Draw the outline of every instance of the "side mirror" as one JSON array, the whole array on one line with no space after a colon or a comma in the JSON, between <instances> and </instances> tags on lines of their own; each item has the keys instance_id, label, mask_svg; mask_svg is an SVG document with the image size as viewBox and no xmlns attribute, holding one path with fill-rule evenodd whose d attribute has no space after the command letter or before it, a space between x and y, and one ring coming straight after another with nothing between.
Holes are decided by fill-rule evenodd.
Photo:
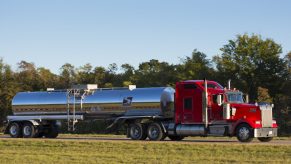
<instances>
[{"instance_id":1,"label":"side mirror","mask_svg":"<svg viewBox=\"0 0 291 164\"><path fill-rule=\"evenodd\" d=\"M220 107L222 104L222 95L217 95L217 103Z\"/></svg>"}]
</instances>

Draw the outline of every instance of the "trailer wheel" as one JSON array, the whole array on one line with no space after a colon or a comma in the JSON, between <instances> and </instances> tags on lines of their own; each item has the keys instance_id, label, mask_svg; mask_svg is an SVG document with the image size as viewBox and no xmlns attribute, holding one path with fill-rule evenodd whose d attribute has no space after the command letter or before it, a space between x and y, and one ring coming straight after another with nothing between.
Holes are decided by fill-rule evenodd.
<instances>
[{"instance_id":1,"label":"trailer wheel","mask_svg":"<svg viewBox=\"0 0 291 164\"><path fill-rule=\"evenodd\" d=\"M160 124L158 123L151 123L148 127L148 131L147 129L149 139L154 141L158 141L163 140L166 136Z\"/></svg>"},{"instance_id":2,"label":"trailer wheel","mask_svg":"<svg viewBox=\"0 0 291 164\"><path fill-rule=\"evenodd\" d=\"M42 134L46 137L44 138L56 138L57 137L59 133L58 128L56 125L50 125L50 126L47 130L47 131Z\"/></svg>"},{"instance_id":3,"label":"trailer wheel","mask_svg":"<svg viewBox=\"0 0 291 164\"><path fill-rule=\"evenodd\" d=\"M21 125L19 123L15 122L14 122L10 124L9 127L9 133L12 138L18 138L22 137Z\"/></svg>"},{"instance_id":4,"label":"trailer wheel","mask_svg":"<svg viewBox=\"0 0 291 164\"><path fill-rule=\"evenodd\" d=\"M258 137L258 140L262 142L268 142L272 140L274 138L272 137Z\"/></svg>"},{"instance_id":5,"label":"trailer wheel","mask_svg":"<svg viewBox=\"0 0 291 164\"><path fill-rule=\"evenodd\" d=\"M241 142L249 142L253 140L253 128L252 128L247 124L243 124L239 125L236 129L236 131L237 139Z\"/></svg>"},{"instance_id":6,"label":"trailer wheel","mask_svg":"<svg viewBox=\"0 0 291 164\"><path fill-rule=\"evenodd\" d=\"M147 137L145 130L145 126L140 123L133 123L129 125L129 137L133 140L145 140Z\"/></svg>"},{"instance_id":7,"label":"trailer wheel","mask_svg":"<svg viewBox=\"0 0 291 164\"><path fill-rule=\"evenodd\" d=\"M37 136L38 134L37 135L37 130L35 126L29 122L25 123L24 124L22 127L22 133L24 138L33 138Z\"/></svg>"},{"instance_id":8,"label":"trailer wheel","mask_svg":"<svg viewBox=\"0 0 291 164\"><path fill-rule=\"evenodd\" d=\"M180 141L184 139L184 137L182 136L178 136L174 135L176 136L170 135L167 137L169 138L173 141Z\"/></svg>"}]
</instances>

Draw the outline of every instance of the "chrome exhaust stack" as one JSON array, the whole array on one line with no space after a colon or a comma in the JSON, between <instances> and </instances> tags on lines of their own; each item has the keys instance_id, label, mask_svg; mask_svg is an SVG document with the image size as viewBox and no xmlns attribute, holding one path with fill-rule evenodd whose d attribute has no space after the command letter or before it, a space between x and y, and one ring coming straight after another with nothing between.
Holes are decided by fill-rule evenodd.
<instances>
[{"instance_id":1,"label":"chrome exhaust stack","mask_svg":"<svg viewBox=\"0 0 291 164\"><path fill-rule=\"evenodd\" d=\"M207 85L207 81L205 77L204 82L204 87L205 91L203 95L204 95L203 98L204 96L203 101L203 107L202 112L203 116L202 116L205 127L206 129L208 126L208 93L207 89L208 91Z\"/></svg>"},{"instance_id":2,"label":"chrome exhaust stack","mask_svg":"<svg viewBox=\"0 0 291 164\"><path fill-rule=\"evenodd\" d=\"M228 82L228 90L232 89L231 88L231 79L229 79Z\"/></svg>"}]
</instances>

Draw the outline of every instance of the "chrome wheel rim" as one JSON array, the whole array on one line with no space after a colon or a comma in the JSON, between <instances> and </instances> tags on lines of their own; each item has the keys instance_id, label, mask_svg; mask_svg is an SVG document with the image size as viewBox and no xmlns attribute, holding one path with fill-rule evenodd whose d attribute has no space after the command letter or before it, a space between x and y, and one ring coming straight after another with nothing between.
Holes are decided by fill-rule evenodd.
<instances>
[{"instance_id":1,"label":"chrome wheel rim","mask_svg":"<svg viewBox=\"0 0 291 164\"><path fill-rule=\"evenodd\" d=\"M149 137L153 139L156 139L159 135L159 129L157 127L153 126L151 128L150 126L149 133Z\"/></svg>"},{"instance_id":2,"label":"chrome wheel rim","mask_svg":"<svg viewBox=\"0 0 291 164\"><path fill-rule=\"evenodd\" d=\"M246 127L243 127L239 129L239 137L243 140L245 140L249 138L250 134L250 130Z\"/></svg>"},{"instance_id":3,"label":"chrome wheel rim","mask_svg":"<svg viewBox=\"0 0 291 164\"><path fill-rule=\"evenodd\" d=\"M26 125L23 129L23 133L26 137L27 136L31 135L32 130L31 127L27 126Z\"/></svg>"},{"instance_id":4,"label":"chrome wheel rim","mask_svg":"<svg viewBox=\"0 0 291 164\"><path fill-rule=\"evenodd\" d=\"M17 129L18 129L16 125L12 125L9 130L10 134L12 135L16 135L17 133Z\"/></svg>"},{"instance_id":5,"label":"chrome wheel rim","mask_svg":"<svg viewBox=\"0 0 291 164\"><path fill-rule=\"evenodd\" d=\"M130 133L131 135L134 139L138 139L140 137L141 133L141 131L139 127L138 126L134 126L132 127L131 128Z\"/></svg>"}]
</instances>

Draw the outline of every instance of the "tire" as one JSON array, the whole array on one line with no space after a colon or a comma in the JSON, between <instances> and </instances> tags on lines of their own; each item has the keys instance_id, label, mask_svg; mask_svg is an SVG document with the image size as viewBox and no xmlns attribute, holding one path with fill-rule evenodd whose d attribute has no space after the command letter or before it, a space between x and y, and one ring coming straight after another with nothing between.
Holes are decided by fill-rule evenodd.
<instances>
[{"instance_id":1,"label":"tire","mask_svg":"<svg viewBox=\"0 0 291 164\"><path fill-rule=\"evenodd\" d=\"M130 123L128 130L129 130L128 134L129 132L129 137L133 140L145 140L147 137L145 130L145 126L140 123L132 123L131 125Z\"/></svg>"},{"instance_id":2,"label":"tire","mask_svg":"<svg viewBox=\"0 0 291 164\"><path fill-rule=\"evenodd\" d=\"M254 132L253 134L253 128L252 128L247 124L243 124L239 125L236 129L236 133L237 139L241 142L250 142L253 140L254 134L253 136Z\"/></svg>"},{"instance_id":3,"label":"tire","mask_svg":"<svg viewBox=\"0 0 291 164\"><path fill-rule=\"evenodd\" d=\"M169 138L169 139L173 141L180 141L184 139L184 137L182 136L173 136L171 135L167 137Z\"/></svg>"},{"instance_id":4,"label":"tire","mask_svg":"<svg viewBox=\"0 0 291 164\"><path fill-rule=\"evenodd\" d=\"M8 129L9 131L10 136L13 138L21 138L22 136L21 124L16 122L14 122L10 124Z\"/></svg>"},{"instance_id":5,"label":"tire","mask_svg":"<svg viewBox=\"0 0 291 164\"><path fill-rule=\"evenodd\" d=\"M153 141L157 141L164 140L164 139L166 136L160 124L158 123L152 123L148 126L147 130L147 134L149 139Z\"/></svg>"},{"instance_id":6,"label":"tire","mask_svg":"<svg viewBox=\"0 0 291 164\"><path fill-rule=\"evenodd\" d=\"M24 123L22 127L22 133L24 138L32 138L37 137L38 133L37 135L37 129L34 125L29 122L25 123Z\"/></svg>"},{"instance_id":7,"label":"tire","mask_svg":"<svg viewBox=\"0 0 291 164\"><path fill-rule=\"evenodd\" d=\"M272 137L258 137L258 140L262 142L268 142L272 140L274 138Z\"/></svg>"},{"instance_id":8,"label":"tire","mask_svg":"<svg viewBox=\"0 0 291 164\"><path fill-rule=\"evenodd\" d=\"M43 136L45 136L45 138L56 138L57 137L59 133L58 128L56 125L50 125L50 127L48 128L46 132L43 132Z\"/></svg>"}]
</instances>

